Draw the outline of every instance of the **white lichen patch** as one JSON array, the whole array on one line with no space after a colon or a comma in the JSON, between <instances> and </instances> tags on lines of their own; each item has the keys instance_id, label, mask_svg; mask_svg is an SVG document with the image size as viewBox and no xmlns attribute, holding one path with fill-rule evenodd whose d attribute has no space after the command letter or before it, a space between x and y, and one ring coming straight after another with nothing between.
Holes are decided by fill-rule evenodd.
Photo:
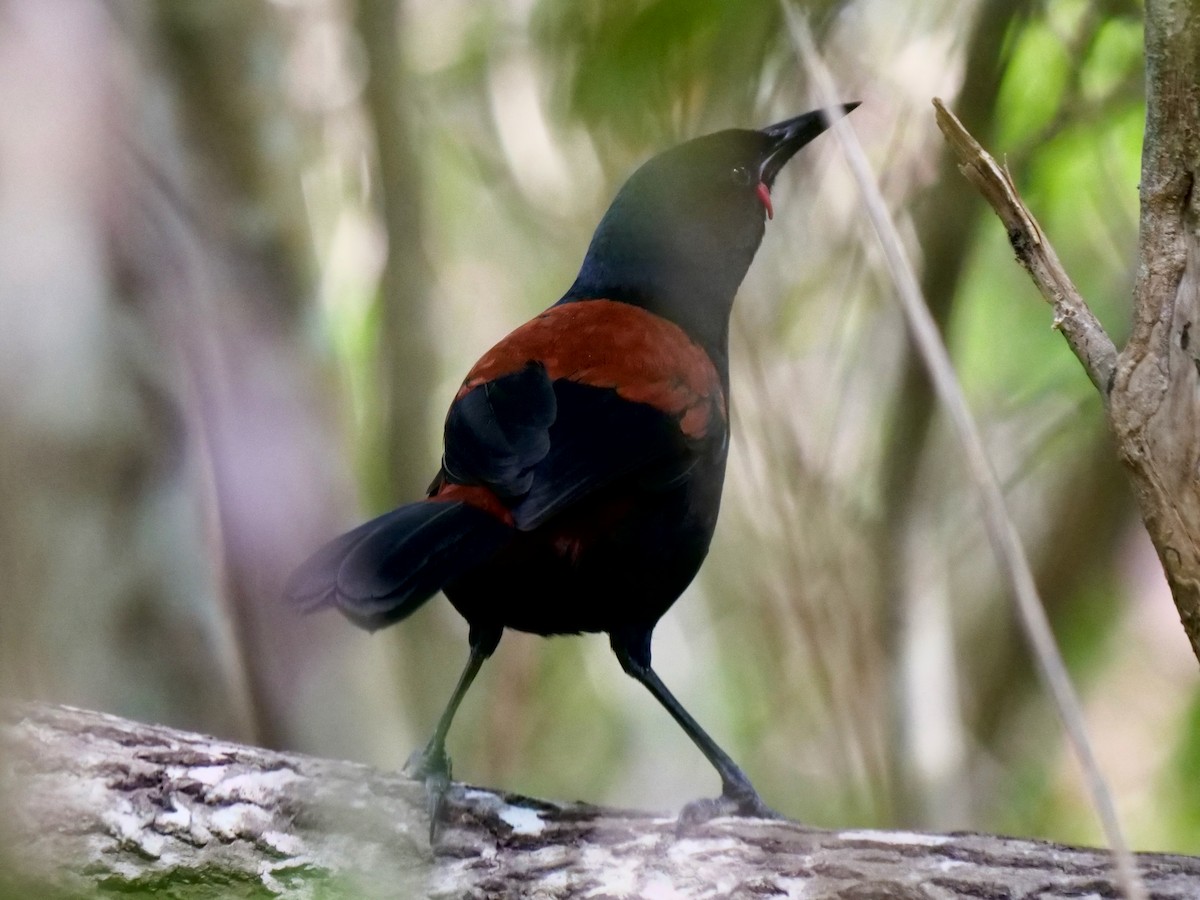
<instances>
[{"instance_id":1,"label":"white lichen patch","mask_svg":"<svg viewBox=\"0 0 1200 900\"><path fill-rule=\"evenodd\" d=\"M687 896L677 888L669 877L659 874L640 887L640 895L648 900L686 900Z\"/></svg>"},{"instance_id":2,"label":"white lichen patch","mask_svg":"<svg viewBox=\"0 0 1200 900\"><path fill-rule=\"evenodd\" d=\"M155 859L160 858L163 854L165 845L167 841L167 837L152 831L144 831L141 836L139 842L139 850Z\"/></svg>"},{"instance_id":3,"label":"white lichen patch","mask_svg":"<svg viewBox=\"0 0 1200 900\"><path fill-rule=\"evenodd\" d=\"M256 837L268 830L273 823L271 815L260 807L250 803L234 803L234 804L214 810L208 821L209 828L216 834L229 839L241 837Z\"/></svg>"},{"instance_id":4,"label":"white lichen patch","mask_svg":"<svg viewBox=\"0 0 1200 900\"><path fill-rule=\"evenodd\" d=\"M285 786L299 779L299 775L291 769L276 769L262 772L249 772L226 778L214 786L211 795L212 799L221 802L233 800L261 804L269 802L280 793Z\"/></svg>"},{"instance_id":5,"label":"white lichen patch","mask_svg":"<svg viewBox=\"0 0 1200 900\"><path fill-rule=\"evenodd\" d=\"M203 847L212 840L213 834L202 822L202 816L197 814L187 803L181 801L177 796L172 798L172 808L161 812L154 818L153 825L154 830L168 837L179 837L195 847Z\"/></svg>"},{"instance_id":6,"label":"white lichen patch","mask_svg":"<svg viewBox=\"0 0 1200 900\"><path fill-rule=\"evenodd\" d=\"M503 821L513 828L514 833L522 835L539 835L545 830L546 824L538 810L507 803L498 795L489 791L471 788L463 791L463 797L466 801L478 804L492 812Z\"/></svg>"},{"instance_id":7,"label":"white lichen patch","mask_svg":"<svg viewBox=\"0 0 1200 900\"><path fill-rule=\"evenodd\" d=\"M585 851L583 866L602 866L605 873L604 882L590 892L587 896L612 897L641 896L639 886L644 866L643 856L635 854L626 854L616 855L606 851L590 853Z\"/></svg>"},{"instance_id":8,"label":"white lichen patch","mask_svg":"<svg viewBox=\"0 0 1200 900\"><path fill-rule=\"evenodd\" d=\"M159 813L155 818L154 823L156 828L161 831L171 832L188 831L192 821L192 814L186 807L176 806L170 810Z\"/></svg>"},{"instance_id":9,"label":"white lichen patch","mask_svg":"<svg viewBox=\"0 0 1200 900\"><path fill-rule=\"evenodd\" d=\"M633 836L626 844L630 851L637 848L647 853L654 852L658 847L664 843L664 838L659 834L651 831Z\"/></svg>"},{"instance_id":10,"label":"white lichen patch","mask_svg":"<svg viewBox=\"0 0 1200 900\"><path fill-rule=\"evenodd\" d=\"M952 839L948 836L933 834L898 831L851 830L838 833L837 838L844 841L864 841L881 844L927 846L939 846L947 843Z\"/></svg>"},{"instance_id":11,"label":"white lichen patch","mask_svg":"<svg viewBox=\"0 0 1200 900\"><path fill-rule=\"evenodd\" d=\"M214 764L216 765L199 766L188 768L185 774L187 778L209 786L215 785L227 776L230 766L222 764Z\"/></svg>"},{"instance_id":12,"label":"white lichen patch","mask_svg":"<svg viewBox=\"0 0 1200 900\"><path fill-rule=\"evenodd\" d=\"M128 800L122 798L109 808L102 810L100 816L101 821L109 833L119 841L125 841L132 840L137 836L144 824L144 817L136 813Z\"/></svg>"},{"instance_id":13,"label":"white lichen patch","mask_svg":"<svg viewBox=\"0 0 1200 900\"><path fill-rule=\"evenodd\" d=\"M497 811L500 818L512 827L515 834L526 835L539 835L545 830L546 825L538 811L529 808L510 805L505 805Z\"/></svg>"},{"instance_id":14,"label":"white lichen patch","mask_svg":"<svg viewBox=\"0 0 1200 900\"><path fill-rule=\"evenodd\" d=\"M296 835L278 831L264 831L261 836L261 840L279 853L294 857L301 853L305 846L305 842Z\"/></svg>"},{"instance_id":15,"label":"white lichen patch","mask_svg":"<svg viewBox=\"0 0 1200 900\"><path fill-rule=\"evenodd\" d=\"M166 837L144 827L146 823L145 817L137 813L128 802L123 802L101 813L100 819L106 829L119 845L125 847L135 847L140 854L155 859L161 856Z\"/></svg>"}]
</instances>

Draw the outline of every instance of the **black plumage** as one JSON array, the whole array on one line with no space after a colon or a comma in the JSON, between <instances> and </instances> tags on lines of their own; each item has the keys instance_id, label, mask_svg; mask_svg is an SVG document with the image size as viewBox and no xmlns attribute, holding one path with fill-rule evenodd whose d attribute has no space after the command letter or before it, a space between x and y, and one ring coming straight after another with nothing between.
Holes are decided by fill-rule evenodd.
<instances>
[{"instance_id":1,"label":"black plumage","mask_svg":"<svg viewBox=\"0 0 1200 900\"><path fill-rule=\"evenodd\" d=\"M720 812L771 815L741 770L682 708L651 668L652 629L695 576L709 548L719 510L728 446L728 327L733 298L762 240L775 176L796 151L827 127L827 116L818 110L758 131L733 129L698 138L653 157L627 180L597 228L576 280L559 302L496 344L468 374L446 417L444 459L426 500L400 507L330 542L299 568L286 593L303 610L333 605L362 627L374 629L401 620L440 589L470 624L470 660L428 746L413 759L412 769L427 778L436 811L450 776L444 743L455 710L480 667L508 627L543 635L605 631L623 668L651 690L722 776L722 797L690 805L687 816L700 819Z\"/></svg>"}]
</instances>

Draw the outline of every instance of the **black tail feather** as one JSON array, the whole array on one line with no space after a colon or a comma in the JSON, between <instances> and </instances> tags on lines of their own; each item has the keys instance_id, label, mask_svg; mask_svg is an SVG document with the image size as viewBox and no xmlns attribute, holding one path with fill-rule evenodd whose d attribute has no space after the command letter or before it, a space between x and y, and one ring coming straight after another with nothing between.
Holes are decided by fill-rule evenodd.
<instances>
[{"instance_id":1,"label":"black tail feather","mask_svg":"<svg viewBox=\"0 0 1200 900\"><path fill-rule=\"evenodd\" d=\"M452 579L484 561L514 534L511 528L488 513L461 502L423 501L400 507L332 540L303 563L288 581L284 596L306 613L334 605L358 626L372 631L406 618Z\"/></svg>"},{"instance_id":2,"label":"black tail feather","mask_svg":"<svg viewBox=\"0 0 1200 900\"><path fill-rule=\"evenodd\" d=\"M401 507L375 519L371 520L332 540L315 552L296 569L289 578L284 590L286 599L304 613L310 613L335 604L337 574L342 561L351 550L375 531L389 526L405 508Z\"/></svg>"}]
</instances>

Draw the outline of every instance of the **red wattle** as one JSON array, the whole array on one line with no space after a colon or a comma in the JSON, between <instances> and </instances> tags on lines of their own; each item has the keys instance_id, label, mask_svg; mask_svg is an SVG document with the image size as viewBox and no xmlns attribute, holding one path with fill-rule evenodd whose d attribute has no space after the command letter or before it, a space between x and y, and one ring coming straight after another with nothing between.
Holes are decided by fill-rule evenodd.
<instances>
[{"instance_id":1,"label":"red wattle","mask_svg":"<svg viewBox=\"0 0 1200 900\"><path fill-rule=\"evenodd\" d=\"M773 209L769 189L765 183L760 182L757 187L756 192L766 211L768 219L773 219Z\"/></svg>"}]
</instances>

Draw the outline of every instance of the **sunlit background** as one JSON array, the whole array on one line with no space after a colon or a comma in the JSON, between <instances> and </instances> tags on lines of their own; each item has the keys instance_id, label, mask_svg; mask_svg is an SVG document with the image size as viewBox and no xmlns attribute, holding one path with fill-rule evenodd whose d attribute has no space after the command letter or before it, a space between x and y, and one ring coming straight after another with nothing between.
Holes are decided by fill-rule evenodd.
<instances>
[{"instance_id":1,"label":"sunlit background","mask_svg":"<svg viewBox=\"0 0 1200 900\"><path fill-rule=\"evenodd\" d=\"M764 125L817 106L775 0L634 0L587 4L564 0L0 0L0 690L5 696L63 702L273 746L397 767L427 737L466 656L466 626L440 597L399 627L370 637L332 614L299 620L278 599L288 571L325 538L422 492L437 467L442 414L470 363L510 329L552 302L570 285L593 227L621 180L649 154L707 130ZM787 166L774 193L776 215L740 296L733 329L733 449L720 528L704 571L655 632L658 672L781 811L815 825L969 828L1099 844L1103 838L999 579L957 448L911 355L878 249L834 140L822 137ZM1105 429L1100 402L983 204L947 158L928 101L940 95L1007 166L1093 308L1119 341L1125 334L1135 252L1143 84L1140 4L1123 0L816 0L802 6L846 100L864 101L853 117L945 332L1022 534L1119 808L1136 848L1200 852L1200 677ZM546 640L508 632L465 704L449 740L457 778L535 795L670 811L720 789L711 769L643 689L623 674L602 637Z\"/></svg>"}]
</instances>

